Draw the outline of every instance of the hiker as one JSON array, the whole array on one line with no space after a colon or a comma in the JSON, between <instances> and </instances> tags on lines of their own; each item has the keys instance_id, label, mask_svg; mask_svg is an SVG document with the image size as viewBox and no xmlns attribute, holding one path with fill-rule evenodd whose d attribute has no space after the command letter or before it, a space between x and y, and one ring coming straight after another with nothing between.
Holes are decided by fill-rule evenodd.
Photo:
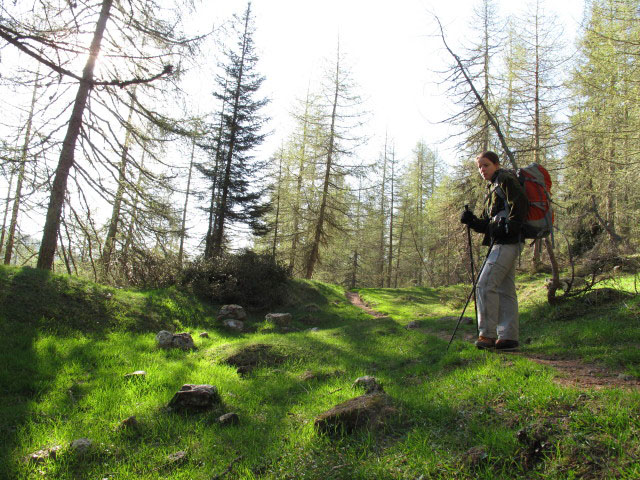
<instances>
[{"instance_id":1,"label":"hiker","mask_svg":"<svg viewBox=\"0 0 640 480\"><path fill-rule=\"evenodd\" d=\"M477 348L484 349L512 350L518 348L519 325L518 320L518 307L515 283L515 273L517 260L523 246L520 228L527 214L528 201L523 188L514 174L507 170L501 168L498 155L492 151L486 151L477 157L476 162L479 173L488 183L484 209L480 217L476 217L471 210L466 209L461 216L461 222L477 232L484 233L483 245L492 246L486 262L477 282L476 291L479 336L475 344Z\"/></svg>"}]
</instances>

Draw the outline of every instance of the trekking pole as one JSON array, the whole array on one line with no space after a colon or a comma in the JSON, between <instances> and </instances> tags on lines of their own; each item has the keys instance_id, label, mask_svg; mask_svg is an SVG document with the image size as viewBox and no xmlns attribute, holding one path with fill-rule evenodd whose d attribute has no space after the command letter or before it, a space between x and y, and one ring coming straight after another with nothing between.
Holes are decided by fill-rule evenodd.
<instances>
[{"instance_id":1,"label":"trekking pole","mask_svg":"<svg viewBox=\"0 0 640 480\"><path fill-rule=\"evenodd\" d=\"M474 263L472 242L471 238L470 225L467 225L467 235L469 251L471 268L471 274L472 284L475 277L475 267ZM476 327L478 336L479 336L479 330L477 308L477 301L476 297L475 288L473 290L474 307L476 323ZM465 206L465 211L469 211L469 206L467 203Z\"/></svg>"},{"instance_id":2,"label":"trekking pole","mask_svg":"<svg viewBox=\"0 0 640 480\"><path fill-rule=\"evenodd\" d=\"M447 346L446 352L447 351L455 336L470 300L475 291L476 285L481 275L485 265L491 252L492 248L494 244L494 239L492 239L490 243L489 249L487 254L479 271L478 276L473 279L472 289L468 296L463 309L461 313L453 333Z\"/></svg>"}]
</instances>

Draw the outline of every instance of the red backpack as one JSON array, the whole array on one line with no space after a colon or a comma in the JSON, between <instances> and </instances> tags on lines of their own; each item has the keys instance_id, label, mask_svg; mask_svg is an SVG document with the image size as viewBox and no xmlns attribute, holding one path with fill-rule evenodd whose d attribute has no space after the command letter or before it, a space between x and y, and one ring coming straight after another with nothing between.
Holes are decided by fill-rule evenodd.
<instances>
[{"instance_id":1,"label":"red backpack","mask_svg":"<svg viewBox=\"0 0 640 480\"><path fill-rule=\"evenodd\" d=\"M553 240L553 230L554 216L551 203L551 195L550 195L552 183L549 173L544 167L535 162L514 171L516 176L523 187L529 204L527 216L523 224L522 233L524 238L535 239L544 238L551 235ZM506 204L506 197L500 188L496 188L496 192Z\"/></svg>"}]
</instances>

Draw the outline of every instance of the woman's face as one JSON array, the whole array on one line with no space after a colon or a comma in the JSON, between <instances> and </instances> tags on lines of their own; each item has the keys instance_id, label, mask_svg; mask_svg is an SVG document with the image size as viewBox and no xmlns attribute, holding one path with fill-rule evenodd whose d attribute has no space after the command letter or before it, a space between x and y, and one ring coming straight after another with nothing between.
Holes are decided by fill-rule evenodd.
<instances>
[{"instance_id":1,"label":"woman's face","mask_svg":"<svg viewBox=\"0 0 640 480\"><path fill-rule=\"evenodd\" d=\"M499 167L499 165L493 163L488 159L484 157L479 157L476 161L479 173L486 180L491 180L495 172Z\"/></svg>"}]
</instances>

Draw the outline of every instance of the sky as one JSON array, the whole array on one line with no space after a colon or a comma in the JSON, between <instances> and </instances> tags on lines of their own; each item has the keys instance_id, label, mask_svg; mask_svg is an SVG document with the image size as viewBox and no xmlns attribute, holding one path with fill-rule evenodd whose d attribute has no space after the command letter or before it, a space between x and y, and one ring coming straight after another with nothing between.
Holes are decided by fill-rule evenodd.
<instances>
[{"instance_id":1,"label":"sky","mask_svg":"<svg viewBox=\"0 0 640 480\"><path fill-rule=\"evenodd\" d=\"M357 91L365 100L364 109L369 112L368 131L372 138L362 155L376 155L381 150L386 132L393 141L397 158L406 159L417 142L422 139L448 163L455 161L452 141L445 141L455 129L456 125L445 125L440 122L453 111L441 73L452 60L445 51L432 15L437 15L444 27L448 43L457 51L461 52L460 44L473 41L475 32L470 26L474 6L479 6L482 0L321 0L253 0L252 5L256 21L255 41L260 58L258 69L266 77L263 93L272 100L267 113L272 119L273 133L262 148L263 154L271 155L290 131L289 114L297 98L303 98L310 82L316 82L320 76L323 59L334 59L337 39L358 87ZM564 31L567 47L571 48L583 16L584 0L566 0L551 2L547 0L545 10L549 14L557 14ZM228 0L224 2L206 2L200 6L199 17L214 22L246 9L246 0ZM494 0L498 14L502 17L525 10L528 0Z\"/></svg>"}]
</instances>

